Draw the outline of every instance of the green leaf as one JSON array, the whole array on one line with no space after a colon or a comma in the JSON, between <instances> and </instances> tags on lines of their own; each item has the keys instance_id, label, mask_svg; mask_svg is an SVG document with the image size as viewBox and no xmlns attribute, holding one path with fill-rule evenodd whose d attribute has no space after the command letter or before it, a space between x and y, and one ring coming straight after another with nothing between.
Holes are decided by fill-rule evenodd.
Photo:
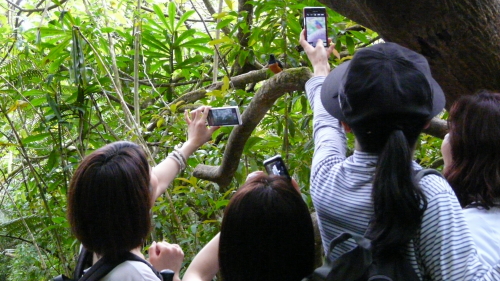
<instances>
[{"instance_id":1,"label":"green leaf","mask_svg":"<svg viewBox=\"0 0 500 281\"><path fill-rule=\"evenodd\" d=\"M233 4L232 0L224 0L224 1L228 7L230 9L228 10L233 10Z\"/></svg>"},{"instance_id":2,"label":"green leaf","mask_svg":"<svg viewBox=\"0 0 500 281\"><path fill-rule=\"evenodd\" d=\"M37 29L39 30L41 36L44 37L58 35L60 35L60 37L69 36L71 36L71 31L58 29L54 28L45 27L41 27Z\"/></svg>"},{"instance_id":3,"label":"green leaf","mask_svg":"<svg viewBox=\"0 0 500 281\"><path fill-rule=\"evenodd\" d=\"M229 37L224 36L224 37L210 41L208 44L212 46L223 43L228 42L232 42L232 38L231 40Z\"/></svg>"},{"instance_id":4,"label":"green leaf","mask_svg":"<svg viewBox=\"0 0 500 281\"><path fill-rule=\"evenodd\" d=\"M228 12L223 12L219 13L216 13L212 15L212 18L215 19L221 19L228 15Z\"/></svg>"},{"instance_id":5,"label":"green leaf","mask_svg":"<svg viewBox=\"0 0 500 281\"><path fill-rule=\"evenodd\" d=\"M42 90L33 89L31 90L24 91L23 90L22 95L26 97L28 96L31 96L45 94L46 92Z\"/></svg>"},{"instance_id":6,"label":"green leaf","mask_svg":"<svg viewBox=\"0 0 500 281\"><path fill-rule=\"evenodd\" d=\"M179 46L182 42L188 38L193 36L193 34L197 31L193 29L191 29L183 32L177 37L173 43L174 47L175 47Z\"/></svg>"},{"instance_id":7,"label":"green leaf","mask_svg":"<svg viewBox=\"0 0 500 281\"><path fill-rule=\"evenodd\" d=\"M230 84L229 86L230 78L229 80L228 76L224 76L223 79L223 84L221 88L221 92L224 94L226 93L229 88Z\"/></svg>"},{"instance_id":8,"label":"green leaf","mask_svg":"<svg viewBox=\"0 0 500 281\"><path fill-rule=\"evenodd\" d=\"M168 7L168 16L170 24L170 29L173 34L174 31L178 31L175 29L174 30L175 25L176 7L176 5L174 1L170 1Z\"/></svg>"},{"instance_id":9,"label":"green leaf","mask_svg":"<svg viewBox=\"0 0 500 281\"><path fill-rule=\"evenodd\" d=\"M370 42L370 41L365 33L362 33L358 31L350 30L352 31L349 31L350 33L354 35L357 39L366 44L369 44Z\"/></svg>"},{"instance_id":10,"label":"green leaf","mask_svg":"<svg viewBox=\"0 0 500 281\"><path fill-rule=\"evenodd\" d=\"M193 68L199 62L203 60L203 57L201 56L196 56L191 58L185 59L179 63L177 63L176 67L177 69L188 68Z\"/></svg>"},{"instance_id":11,"label":"green leaf","mask_svg":"<svg viewBox=\"0 0 500 281\"><path fill-rule=\"evenodd\" d=\"M225 27L235 20L234 18L227 18L223 20L218 23L216 27L217 29L221 29Z\"/></svg>"},{"instance_id":12,"label":"green leaf","mask_svg":"<svg viewBox=\"0 0 500 281\"><path fill-rule=\"evenodd\" d=\"M288 117L287 120L288 127L288 131L293 138L295 135L295 124L292 118Z\"/></svg>"},{"instance_id":13,"label":"green leaf","mask_svg":"<svg viewBox=\"0 0 500 281\"><path fill-rule=\"evenodd\" d=\"M353 54L355 49L354 41L351 36L346 36L345 38L346 42L346 46L348 50L351 55Z\"/></svg>"},{"instance_id":14,"label":"green leaf","mask_svg":"<svg viewBox=\"0 0 500 281\"><path fill-rule=\"evenodd\" d=\"M17 100L9 109L7 112L7 114L12 112L16 110L16 109L20 109L24 108L29 105L28 102L21 100Z\"/></svg>"},{"instance_id":15,"label":"green leaf","mask_svg":"<svg viewBox=\"0 0 500 281\"><path fill-rule=\"evenodd\" d=\"M60 158L59 152L56 150L52 150L50 154L49 155L49 159L48 159L46 167L48 171L51 171L54 167L59 161L58 161Z\"/></svg>"},{"instance_id":16,"label":"green leaf","mask_svg":"<svg viewBox=\"0 0 500 281\"><path fill-rule=\"evenodd\" d=\"M31 143L33 142L42 140L50 136L50 133L42 133L40 134L32 135L27 137L22 140L22 143L25 144Z\"/></svg>"},{"instance_id":17,"label":"green leaf","mask_svg":"<svg viewBox=\"0 0 500 281\"><path fill-rule=\"evenodd\" d=\"M62 121L61 115L58 107L56 103L53 98L52 98L50 94L47 94L46 97L48 103L50 107L56 116L58 120L58 121Z\"/></svg>"},{"instance_id":18,"label":"green leaf","mask_svg":"<svg viewBox=\"0 0 500 281\"><path fill-rule=\"evenodd\" d=\"M184 23L188 18L196 12L194 10L190 10L186 12L180 17L180 18L176 25L175 30L178 30L183 23L184 25Z\"/></svg>"},{"instance_id":19,"label":"green leaf","mask_svg":"<svg viewBox=\"0 0 500 281\"><path fill-rule=\"evenodd\" d=\"M54 48L50 50L51 51L47 54L46 59L53 60L54 60L61 57L62 53L66 53L67 56L68 52L66 49L71 39L71 37L67 37Z\"/></svg>"},{"instance_id":20,"label":"green leaf","mask_svg":"<svg viewBox=\"0 0 500 281\"><path fill-rule=\"evenodd\" d=\"M167 53L169 52L169 48L161 41L157 39L155 35L150 34L146 33L143 33L142 36L143 45L155 48L159 50L161 50Z\"/></svg>"},{"instance_id":21,"label":"green leaf","mask_svg":"<svg viewBox=\"0 0 500 281\"><path fill-rule=\"evenodd\" d=\"M253 136L249 138L245 144L244 151L244 153L251 153L251 148L258 143L264 140L264 139L260 137Z\"/></svg>"},{"instance_id":22,"label":"green leaf","mask_svg":"<svg viewBox=\"0 0 500 281\"><path fill-rule=\"evenodd\" d=\"M243 66L245 64L246 60L246 59L248 56L249 52L247 51L242 51L239 53L238 62L240 66Z\"/></svg>"},{"instance_id":23,"label":"green leaf","mask_svg":"<svg viewBox=\"0 0 500 281\"><path fill-rule=\"evenodd\" d=\"M173 31L171 28L171 26L169 26L166 18L163 12L160 7L156 4L153 5L153 11L154 9L155 13L159 19L164 25L164 28L167 28L170 32L174 32Z\"/></svg>"}]
</instances>

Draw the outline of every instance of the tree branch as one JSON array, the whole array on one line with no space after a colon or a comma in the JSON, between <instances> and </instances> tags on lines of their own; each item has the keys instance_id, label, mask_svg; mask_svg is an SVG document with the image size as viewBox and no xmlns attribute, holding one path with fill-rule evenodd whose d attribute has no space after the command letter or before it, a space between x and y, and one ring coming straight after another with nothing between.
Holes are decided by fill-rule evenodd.
<instances>
[{"instance_id":1,"label":"tree branch","mask_svg":"<svg viewBox=\"0 0 500 281\"><path fill-rule=\"evenodd\" d=\"M225 191L238 167L239 163L236 159L240 159L246 142L258 124L277 99L286 93L299 90L304 90L305 83L312 75L311 71L307 68L294 68L285 70L279 74L274 76L265 82L263 86L259 89L245 111L242 113L242 125L234 128L229 137L222 161L220 166L199 165L193 170L193 175L198 178L212 181L218 183L221 189L221 193Z\"/></svg>"},{"instance_id":2,"label":"tree branch","mask_svg":"<svg viewBox=\"0 0 500 281\"><path fill-rule=\"evenodd\" d=\"M448 132L448 122L437 117L434 117L431 121L429 127L425 129L424 130L423 132L432 136L443 139L444 137Z\"/></svg>"},{"instance_id":3,"label":"tree branch","mask_svg":"<svg viewBox=\"0 0 500 281\"><path fill-rule=\"evenodd\" d=\"M250 83L254 83L262 81L270 77L270 72L266 68L259 70L253 71L237 76L231 78L230 83L236 88L243 86ZM218 82L213 84L203 89L198 89L194 91L189 92L174 100L169 104L186 104L193 103L205 97L207 93L213 90L218 90L222 88L223 82ZM147 127L147 131L151 131L155 129L157 125L158 118L152 119ZM168 110L163 110L159 115L165 115L171 112ZM178 110L183 110L186 108L178 107Z\"/></svg>"}]
</instances>

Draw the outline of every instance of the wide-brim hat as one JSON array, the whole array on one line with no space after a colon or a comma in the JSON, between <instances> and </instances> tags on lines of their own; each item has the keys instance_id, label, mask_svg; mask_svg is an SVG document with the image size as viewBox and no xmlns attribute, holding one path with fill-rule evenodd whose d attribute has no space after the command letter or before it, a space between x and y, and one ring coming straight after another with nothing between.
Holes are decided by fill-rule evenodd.
<instances>
[{"instance_id":1,"label":"wide-brim hat","mask_svg":"<svg viewBox=\"0 0 500 281\"><path fill-rule=\"evenodd\" d=\"M331 115L351 126L355 126L373 118L383 116L389 120L401 118L425 118L430 119L441 112L445 105L445 97L441 88L432 76L427 60L421 55L411 50L394 43L381 43L360 50L354 55L353 59L338 66L327 76L322 86L321 95L321 100L324 107Z\"/></svg>"}]
</instances>

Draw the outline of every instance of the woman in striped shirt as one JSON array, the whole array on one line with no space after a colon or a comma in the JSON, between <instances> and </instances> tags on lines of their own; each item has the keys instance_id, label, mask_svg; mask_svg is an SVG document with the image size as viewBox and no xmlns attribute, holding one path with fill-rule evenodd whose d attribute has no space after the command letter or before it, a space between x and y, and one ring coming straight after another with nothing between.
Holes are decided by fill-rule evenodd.
<instances>
[{"instance_id":1,"label":"woman in striped shirt","mask_svg":"<svg viewBox=\"0 0 500 281\"><path fill-rule=\"evenodd\" d=\"M328 59L334 47L325 48L319 41L315 48L308 44L302 33L300 42L313 65L314 75L306 84L306 90L313 113L315 151L311 171L311 193L317 214L324 247L328 246L330 241L342 232L350 232L363 235L372 219L377 237L373 244L376 254L408 259L421 280L500 280L500 264L490 267L480 262L457 198L447 182L438 175L427 175L418 183L414 182L413 175L422 168L412 159L413 150L419 135L431 118L444 108L444 93L432 77L426 59L417 53L393 43L378 44L358 51L350 62L343 63L330 72ZM347 149L345 131L353 132L356 140L354 154L346 158ZM354 247L354 243L344 243L345 247L339 247L330 257L335 258Z\"/></svg>"}]
</instances>

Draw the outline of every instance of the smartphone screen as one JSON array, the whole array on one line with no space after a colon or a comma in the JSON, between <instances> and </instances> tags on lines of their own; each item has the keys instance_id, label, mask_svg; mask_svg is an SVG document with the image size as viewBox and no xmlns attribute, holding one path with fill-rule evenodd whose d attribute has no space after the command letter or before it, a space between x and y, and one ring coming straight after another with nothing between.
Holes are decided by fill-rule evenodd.
<instances>
[{"instance_id":1,"label":"smartphone screen","mask_svg":"<svg viewBox=\"0 0 500 281\"><path fill-rule=\"evenodd\" d=\"M211 108L208 114L207 120L208 126L236 126L242 124L241 118L239 110L237 106L230 106L232 107Z\"/></svg>"},{"instance_id":2,"label":"smartphone screen","mask_svg":"<svg viewBox=\"0 0 500 281\"><path fill-rule=\"evenodd\" d=\"M270 158L264 161L263 163L267 172L269 175L273 175L284 176L290 180L291 178L284 162L280 155L276 155L276 156Z\"/></svg>"},{"instance_id":3,"label":"smartphone screen","mask_svg":"<svg viewBox=\"0 0 500 281\"><path fill-rule=\"evenodd\" d=\"M323 44L326 48L328 46L327 25L327 19L326 8L322 7L305 7L303 11L304 15L305 36L308 43L315 47L318 40L319 39L323 40Z\"/></svg>"}]
</instances>

